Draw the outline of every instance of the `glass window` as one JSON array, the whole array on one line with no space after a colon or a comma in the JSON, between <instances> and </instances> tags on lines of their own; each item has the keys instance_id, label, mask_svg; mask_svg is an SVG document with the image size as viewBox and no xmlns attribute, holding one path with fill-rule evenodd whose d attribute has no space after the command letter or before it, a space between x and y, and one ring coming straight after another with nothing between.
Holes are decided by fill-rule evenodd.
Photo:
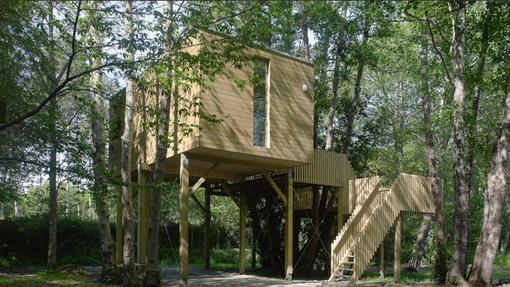
<instances>
[{"instance_id":1,"label":"glass window","mask_svg":"<svg viewBox=\"0 0 510 287\"><path fill-rule=\"evenodd\" d=\"M253 88L253 145L265 147L269 148L269 138L268 134L269 126L268 116L269 112L268 75L269 62L263 59L254 59L254 71L252 80Z\"/></svg>"}]
</instances>

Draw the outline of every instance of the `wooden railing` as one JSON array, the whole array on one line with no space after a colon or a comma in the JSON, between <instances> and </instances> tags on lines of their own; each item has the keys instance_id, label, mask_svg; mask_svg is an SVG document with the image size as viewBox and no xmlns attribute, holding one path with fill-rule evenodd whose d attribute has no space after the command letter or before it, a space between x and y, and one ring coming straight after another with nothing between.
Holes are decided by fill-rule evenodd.
<instances>
[{"instance_id":1,"label":"wooden railing","mask_svg":"<svg viewBox=\"0 0 510 287\"><path fill-rule=\"evenodd\" d=\"M358 205L353 211L351 216L346 223L335 239L332 244L331 261L331 266L332 274L334 274L341 265L347 258L350 253L350 249L361 229L368 219L368 214L367 210L369 209L379 190L379 177L371 177L369 178L363 178L349 181L350 188L355 188L361 190L368 190L362 204Z\"/></svg>"},{"instance_id":2,"label":"wooden railing","mask_svg":"<svg viewBox=\"0 0 510 287\"><path fill-rule=\"evenodd\" d=\"M354 259L353 274L349 281L354 282L358 280L370 261L378 247L393 224L398 217L401 211L412 211L426 213L434 213L434 206L430 186L430 180L424 177L401 173L393 183L389 190L383 191L379 187L378 183L368 192L368 196L361 205L356 206L353 214L347 223L332 244L331 261L331 272L330 281L334 279L335 275L340 269L342 265L346 261L349 254L354 254Z\"/></svg>"}]
</instances>

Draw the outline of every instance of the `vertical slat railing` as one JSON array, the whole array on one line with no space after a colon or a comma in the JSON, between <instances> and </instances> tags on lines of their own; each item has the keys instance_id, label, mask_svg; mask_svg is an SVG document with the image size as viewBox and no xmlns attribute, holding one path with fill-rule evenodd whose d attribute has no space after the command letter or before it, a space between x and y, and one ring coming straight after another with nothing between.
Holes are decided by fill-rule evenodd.
<instances>
[{"instance_id":1,"label":"vertical slat railing","mask_svg":"<svg viewBox=\"0 0 510 287\"><path fill-rule=\"evenodd\" d=\"M337 270L346 258L349 253L354 252L354 258L353 275L351 278L351 283L357 281L372 258L378 247L402 210L414 211L428 213L434 213L434 208L430 180L424 177L401 173L393 183L389 190L381 190L379 193L378 178L377 181L377 189L371 188L370 192L366 192L355 202L363 202L363 204L357 205L351 217L335 240L332 245L331 275L330 280L332 280Z\"/></svg>"}]
</instances>

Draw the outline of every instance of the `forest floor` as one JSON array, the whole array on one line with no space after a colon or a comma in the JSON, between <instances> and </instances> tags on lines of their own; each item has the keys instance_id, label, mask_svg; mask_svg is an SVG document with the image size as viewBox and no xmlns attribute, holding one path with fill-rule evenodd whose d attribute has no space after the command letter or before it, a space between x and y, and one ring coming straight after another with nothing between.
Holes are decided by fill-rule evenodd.
<instances>
[{"instance_id":1,"label":"forest floor","mask_svg":"<svg viewBox=\"0 0 510 287\"><path fill-rule=\"evenodd\" d=\"M97 287L106 285L98 283L100 267L87 267L69 266L56 273L46 273L43 268L23 268L0 270L0 287L32 287L45 287L54 286L65 287L70 286ZM287 281L280 278L264 276L257 274L240 275L233 271L226 271L204 270L199 268L189 267L189 286L251 286L255 287L264 286L292 286L305 287L326 286L330 284L323 284L324 281L299 279L291 281ZM362 280L356 285L361 286L408 286L412 285L427 286L435 286L432 282L432 271L430 267L425 267L418 273L402 272L400 285L393 283L392 268L386 268L387 276L382 280L374 267L364 274ZM165 267L162 271L163 286L178 286L179 271L178 267ZM501 286L510 287L510 268L495 266L494 279L495 286ZM333 284L329 286L341 286L345 284Z\"/></svg>"}]
</instances>

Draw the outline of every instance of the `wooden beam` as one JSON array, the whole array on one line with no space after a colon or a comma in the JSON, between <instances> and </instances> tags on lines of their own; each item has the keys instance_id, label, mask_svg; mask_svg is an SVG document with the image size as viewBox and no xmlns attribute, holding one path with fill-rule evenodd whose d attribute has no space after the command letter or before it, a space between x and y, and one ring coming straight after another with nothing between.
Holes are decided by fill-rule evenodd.
<instances>
[{"instance_id":1,"label":"wooden beam","mask_svg":"<svg viewBox=\"0 0 510 287\"><path fill-rule=\"evenodd\" d=\"M206 208L202 205L198 199L194 194L191 194L191 197L194 201L199 207L204 214L206 214Z\"/></svg>"},{"instance_id":2,"label":"wooden beam","mask_svg":"<svg viewBox=\"0 0 510 287\"><path fill-rule=\"evenodd\" d=\"M288 169L287 193L286 216L285 225L285 260L286 280L292 280L293 270L293 220L294 216L293 211L294 207L293 206L294 191L293 184L293 169Z\"/></svg>"},{"instance_id":3,"label":"wooden beam","mask_svg":"<svg viewBox=\"0 0 510 287\"><path fill-rule=\"evenodd\" d=\"M211 194L209 189L205 189L205 218L204 223L205 221L204 240L204 269L207 269L206 270L210 268L210 231L211 213L211 209L210 200Z\"/></svg>"},{"instance_id":4,"label":"wooden beam","mask_svg":"<svg viewBox=\"0 0 510 287\"><path fill-rule=\"evenodd\" d=\"M208 175L220 165L219 163L214 163L204 174L203 176L199 178L199 179L194 185L192 188L191 193L192 194L200 188L201 186L205 181Z\"/></svg>"},{"instance_id":5,"label":"wooden beam","mask_svg":"<svg viewBox=\"0 0 510 287\"><path fill-rule=\"evenodd\" d=\"M384 252L385 254L384 247L384 238L380 245L379 250L379 270L380 278L382 278L383 279L385 275L384 274Z\"/></svg>"},{"instance_id":6,"label":"wooden beam","mask_svg":"<svg viewBox=\"0 0 510 287\"><path fill-rule=\"evenodd\" d=\"M401 263L401 257L400 259L401 251L401 216L400 214L396 220L395 229L394 254L394 279L395 283L400 283Z\"/></svg>"},{"instance_id":7,"label":"wooden beam","mask_svg":"<svg viewBox=\"0 0 510 287\"><path fill-rule=\"evenodd\" d=\"M122 209L122 187L119 185L115 187L117 195L116 214L116 228L115 255L115 262L117 266L122 266L123 264L123 232Z\"/></svg>"},{"instance_id":8,"label":"wooden beam","mask_svg":"<svg viewBox=\"0 0 510 287\"><path fill-rule=\"evenodd\" d=\"M180 213L180 245L179 249L180 259L180 286L187 286L188 276L188 209L189 187L189 164L188 159L183 152L180 156L180 186L181 184L180 197L179 207Z\"/></svg>"},{"instance_id":9,"label":"wooden beam","mask_svg":"<svg viewBox=\"0 0 510 287\"><path fill-rule=\"evenodd\" d=\"M240 234L239 253L240 257L239 266L239 273L244 275L245 271L245 252L246 230L246 196L245 191L241 191L240 198Z\"/></svg>"},{"instance_id":10,"label":"wooden beam","mask_svg":"<svg viewBox=\"0 0 510 287\"><path fill-rule=\"evenodd\" d=\"M274 181L271 177L267 172L262 172L262 173L264 177L269 183L273 189L282 200L285 206L287 205L287 200L285 196L281 190Z\"/></svg>"},{"instance_id":11,"label":"wooden beam","mask_svg":"<svg viewBox=\"0 0 510 287\"><path fill-rule=\"evenodd\" d=\"M147 187L147 177L146 172L147 170L143 168L142 164L139 164L137 178L138 176L138 223L137 242L138 240L137 249L137 263L142 264L146 264L147 254L148 220L149 213L150 195L149 191Z\"/></svg>"}]
</instances>

